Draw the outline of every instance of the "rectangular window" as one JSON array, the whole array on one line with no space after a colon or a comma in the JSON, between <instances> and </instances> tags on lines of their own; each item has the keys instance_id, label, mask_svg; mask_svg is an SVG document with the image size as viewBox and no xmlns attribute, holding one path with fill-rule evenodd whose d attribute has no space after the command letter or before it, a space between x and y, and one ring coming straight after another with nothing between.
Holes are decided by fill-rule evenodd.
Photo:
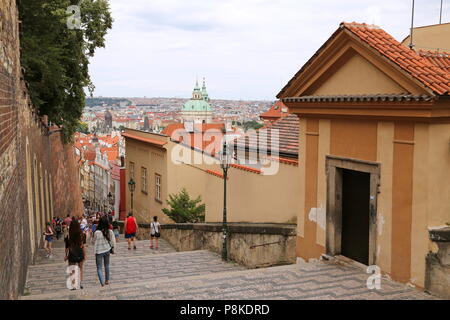
<instances>
[{"instance_id":1,"label":"rectangular window","mask_svg":"<svg viewBox=\"0 0 450 320\"><path fill-rule=\"evenodd\" d=\"M159 174L155 174L155 199L158 201L162 201L161 198L161 176Z\"/></svg>"},{"instance_id":2,"label":"rectangular window","mask_svg":"<svg viewBox=\"0 0 450 320\"><path fill-rule=\"evenodd\" d=\"M147 185L147 169L145 167L141 167L141 186L142 184L141 190L142 192L147 194L148 190Z\"/></svg>"},{"instance_id":3,"label":"rectangular window","mask_svg":"<svg viewBox=\"0 0 450 320\"><path fill-rule=\"evenodd\" d=\"M134 162L129 162L130 175L130 179L131 179L135 180L134 169L135 165Z\"/></svg>"}]
</instances>

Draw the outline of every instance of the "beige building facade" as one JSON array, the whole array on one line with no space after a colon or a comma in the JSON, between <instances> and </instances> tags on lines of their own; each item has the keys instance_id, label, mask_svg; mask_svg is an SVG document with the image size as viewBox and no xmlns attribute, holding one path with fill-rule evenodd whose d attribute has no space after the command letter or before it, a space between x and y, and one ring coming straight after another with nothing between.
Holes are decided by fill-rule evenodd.
<instances>
[{"instance_id":1,"label":"beige building facade","mask_svg":"<svg viewBox=\"0 0 450 320\"><path fill-rule=\"evenodd\" d=\"M425 288L427 254L437 249L429 238L429 230L443 228L450 222L450 107L448 97L450 88L450 75L433 61L407 48L378 27L361 24L348 24L344 23L282 90L278 96L300 119L299 208L297 224L297 255L304 259L319 258L324 254L331 256L344 256L365 265L377 265L395 280Z\"/></svg>"},{"instance_id":2,"label":"beige building facade","mask_svg":"<svg viewBox=\"0 0 450 320\"><path fill-rule=\"evenodd\" d=\"M133 195L133 210L138 222L149 222L152 216L158 216L162 223L172 222L163 214L162 209L167 207L168 194L178 194L184 187L192 198L201 197L206 207L205 222L221 222L223 217L223 182L222 170L217 160L208 155L193 150L189 147L171 140L168 136L127 129L123 135L126 140L126 182L132 177L137 184ZM241 165L234 165L229 170L227 185L228 194L227 201L229 222L268 223L296 223L298 204L299 182L290 178L298 173L297 161L276 162L279 167L278 173L274 175L263 175L261 171ZM131 195L128 189L127 198L127 210L131 211ZM281 190L287 185L289 190Z\"/></svg>"}]
</instances>

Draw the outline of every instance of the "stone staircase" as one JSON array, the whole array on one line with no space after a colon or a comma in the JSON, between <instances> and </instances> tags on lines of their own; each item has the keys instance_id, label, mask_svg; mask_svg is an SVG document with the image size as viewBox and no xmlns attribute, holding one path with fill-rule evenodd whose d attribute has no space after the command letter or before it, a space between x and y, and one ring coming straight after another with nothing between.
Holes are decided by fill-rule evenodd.
<instances>
[{"instance_id":1,"label":"stone staircase","mask_svg":"<svg viewBox=\"0 0 450 320\"><path fill-rule=\"evenodd\" d=\"M64 260L64 244L62 240L54 241L54 247L52 259L45 257L45 251L40 248L34 264L29 267L25 292L21 299L74 299L99 298L99 292L108 293L104 295L105 299L113 298L112 289L119 288L136 287L145 282L156 283L166 280L212 274L212 273L245 270L245 268L233 263L223 263L215 253L207 251L177 252L172 246L161 238L158 250L149 248L149 240L137 241L137 250L128 250L126 241L122 238L116 245L115 254L111 256L110 271L111 277L109 285L102 288L98 280L92 244L88 244L88 258L84 265L82 285L84 289L72 291L66 288L67 273L66 275L67 264Z\"/></svg>"},{"instance_id":2,"label":"stone staircase","mask_svg":"<svg viewBox=\"0 0 450 320\"><path fill-rule=\"evenodd\" d=\"M35 264L29 267L26 289L21 299L25 300L114 300L121 299L136 300L143 299L147 300L190 299L202 300L237 299L410 299L434 299L432 296L410 287L382 278L381 290L368 290L366 282L369 275L362 270L354 267L323 262L307 263L249 270L232 262L224 263L217 254L207 251L176 252L167 242L161 239L159 251L149 249L149 241L137 241L137 250L127 250L127 243L122 239L116 246L116 254L111 256L111 284L101 288L97 276L92 246L88 249L88 259L85 263L83 290L67 290L66 285L66 264L63 260L64 248L61 240L55 242L54 256L50 259L46 258L43 250L40 251Z\"/></svg>"}]
</instances>

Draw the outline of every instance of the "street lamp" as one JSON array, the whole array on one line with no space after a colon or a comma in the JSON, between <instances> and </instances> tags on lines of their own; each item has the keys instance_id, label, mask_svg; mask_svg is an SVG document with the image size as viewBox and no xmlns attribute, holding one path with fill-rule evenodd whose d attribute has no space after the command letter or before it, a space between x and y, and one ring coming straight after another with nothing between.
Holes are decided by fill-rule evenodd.
<instances>
[{"instance_id":1,"label":"street lamp","mask_svg":"<svg viewBox=\"0 0 450 320\"><path fill-rule=\"evenodd\" d=\"M135 182L131 177L130 180L128 183L129 190L131 193L131 212L133 212L133 193L135 190Z\"/></svg>"},{"instance_id":2,"label":"street lamp","mask_svg":"<svg viewBox=\"0 0 450 320\"><path fill-rule=\"evenodd\" d=\"M224 196L223 219L223 224L222 229L223 233L222 254L222 260L227 262L227 239L228 235L227 216L227 201L226 203L227 197L227 180L228 170L230 166L232 158L232 154L230 149L225 140L223 144L223 149L219 156L220 165L223 171L224 185Z\"/></svg>"}]
</instances>

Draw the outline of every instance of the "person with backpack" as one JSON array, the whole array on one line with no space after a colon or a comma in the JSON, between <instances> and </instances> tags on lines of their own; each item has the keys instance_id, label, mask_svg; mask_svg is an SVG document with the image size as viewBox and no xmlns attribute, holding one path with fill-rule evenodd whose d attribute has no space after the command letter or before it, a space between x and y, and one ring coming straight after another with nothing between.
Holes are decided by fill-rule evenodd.
<instances>
[{"instance_id":1,"label":"person with backpack","mask_svg":"<svg viewBox=\"0 0 450 320\"><path fill-rule=\"evenodd\" d=\"M79 222L73 219L70 225L68 237L64 239L65 243L65 256L64 261L68 261L68 265L77 265L80 270L79 274L80 276L80 288L83 289L82 283L83 279L83 264L85 260L86 256L85 248L86 240L85 236L81 229Z\"/></svg>"},{"instance_id":2,"label":"person with backpack","mask_svg":"<svg viewBox=\"0 0 450 320\"><path fill-rule=\"evenodd\" d=\"M135 240L136 234L138 230L138 225L135 218L133 217L133 213L130 212L127 219L126 219L124 224L125 236L126 240L127 238L128 246L128 250L131 250L131 244L133 244L133 249L136 250L137 248L135 244Z\"/></svg>"},{"instance_id":3,"label":"person with backpack","mask_svg":"<svg viewBox=\"0 0 450 320\"><path fill-rule=\"evenodd\" d=\"M153 222L151 223L150 238L150 249L153 249L153 240L155 240L155 249L158 250L158 244L160 236L160 223L157 221L158 217L156 216L153 217Z\"/></svg>"},{"instance_id":4,"label":"person with backpack","mask_svg":"<svg viewBox=\"0 0 450 320\"><path fill-rule=\"evenodd\" d=\"M61 221L60 219L57 219L55 227L56 235L57 240L59 240L61 236L62 232L62 228Z\"/></svg>"},{"instance_id":5,"label":"person with backpack","mask_svg":"<svg viewBox=\"0 0 450 320\"><path fill-rule=\"evenodd\" d=\"M109 223L107 217L103 216L100 220L98 224L97 229L94 234L94 252L96 260L97 273L101 286L109 285L110 273L110 254L114 254L115 241L115 237L113 231L109 227ZM105 281L103 281L102 265L104 262L105 268Z\"/></svg>"}]
</instances>

